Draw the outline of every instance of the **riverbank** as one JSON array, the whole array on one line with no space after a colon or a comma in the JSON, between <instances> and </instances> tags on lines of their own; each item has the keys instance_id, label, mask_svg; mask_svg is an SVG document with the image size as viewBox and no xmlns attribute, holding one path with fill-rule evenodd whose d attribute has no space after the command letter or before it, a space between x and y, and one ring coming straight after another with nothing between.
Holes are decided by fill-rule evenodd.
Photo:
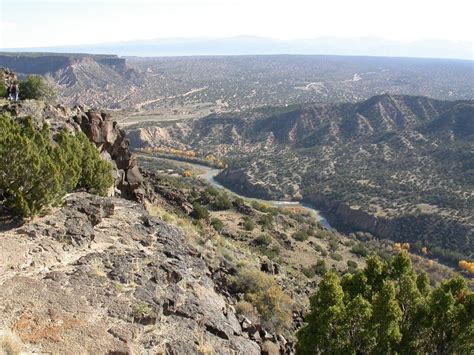
<instances>
[{"instance_id":1,"label":"riverbank","mask_svg":"<svg viewBox=\"0 0 474 355\"><path fill-rule=\"evenodd\" d=\"M274 200L259 198L236 192L231 186L225 186L215 178L222 172L222 170L200 164L182 161L182 160L159 157L148 155L136 154L140 158L165 161L183 166L187 170L194 171L196 176L205 181L212 186L222 189L231 194L245 199L262 203L266 203L272 206L280 208L288 208L297 209L309 213L326 228L330 229L331 226L326 218L322 216L320 211L314 208L306 202L278 200Z\"/></svg>"}]
</instances>

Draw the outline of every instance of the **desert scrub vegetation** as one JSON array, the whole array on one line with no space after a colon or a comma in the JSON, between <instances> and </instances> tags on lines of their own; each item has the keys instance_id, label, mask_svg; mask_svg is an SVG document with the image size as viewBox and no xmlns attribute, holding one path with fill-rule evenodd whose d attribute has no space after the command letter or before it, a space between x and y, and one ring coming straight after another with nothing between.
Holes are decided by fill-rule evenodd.
<instances>
[{"instance_id":1,"label":"desert scrub vegetation","mask_svg":"<svg viewBox=\"0 0 474 355\"><path fill-rule=\"evenodd\" d=\"M213 218L211 221L211 225L215 230L219 232L220 231L224 228L224 224L221 220L217 218Z\"/></svg>"},{"instance_id":2,"label":"desert scrub vegetation","mask_svg":"<svg viewBox=\"0 0 474 355\"><path fill-rule=\"evenodd\" d=\"M276 331L280 331L289 328L292 322L292 302L290 297L285 294L273 277L253 268L243 268L233 280L233 283L237 291L244 293L246 301L254 306L260 316L262 323L269 328Z\"/></svg>"},{"instance_id":3,"label":"desert scrub vegetation","mask_svg":"<svg viewBox=\"0 0 474 355\"><path fill-rule=\"evenodd\" d=\"M308 233L304 230L299 230L301 231L298 231L293 234L293 238L298 241L302 242L307 240L309 237Z\"/></svg>"},{"instance_id":4,"label":"desert scrub vegetation","mask_svg":"<svg viewBox=\"0 0 474 355\"><path fill-rule=\"evenodd\" d=\"M254 222L250 217L246 216L244 218L243 225L244 229L248 231L252 231L255 227L255 223Z\"/></svg>"},{"instance_id":5,"label":"desert scrub vegetation","mask_svg":"<svg viewBox=\"0 0 474 355\"><path fill-rule=\"evenodd\" d=\"M310 312L306 318L306 325L298 331L297 354L332 353L355 354L359 353L402 354L448 353L469 354L474 350L474 294L469 290L465 279L460 276L444 281L435 290L431 287L426 273L416 273L412 266L410 257L406 251L402 251L393 258L390 263L373 256L369 258L364 269L353 274L346 273L342 278L332 272L327 273L319 285L317 292L310 299Z\"/></svg>"},{"instance_id":6,"label":"desert scrub vegetation","mask_svg":"<svg viewBox=\"0 0 474 355\"><path fill-rule=\"evenodd\" d=\"M254 241L255 245L260 246L267 247L271 244L272 240L272 239L269 235L263 234L254 239Z\"/></svg>"},{"instance_id":7,"label":"desert scrub vegetation","mask_svg":"<svg viewBox=\"0 0 474 355\"><path fill-rule=\"evenodd\" d=\"M203 206L198 202L197 201L193 203L193 210L191 214L192 217L199 220L200 219L208 219L210 215L209 212L206 207Z\"/></svg>"},{"instance_id":8,"label":"desert scrub vegetation","mask_svg":"<svg viewBox=\"0 0 474 355\"><path fill-rule=\"evenodd\" d=\"M28 75L26 80L20 82L19 87L20 94L20 98L25 99L45 100L50 101L54 101L57 97L57 93L55 89L52 84L47 81L42 77L37 75Z\"/></svg>"},{"instance_id":9,"label":"desert scrub vegetation","mask_svg":"<svg viewBox=\"0 0 474 355\"><path fill-rule=\"evenodd\" d=\"M0 200L2 204L20 216L29 217L38 214L46 208L59 204L65 194L77 188L83 188L92 193L106 195L107 189L113 185L112 169L111 165L102 159L98 151L83 133L73 134L62 130L53 142L49 128L45 124L40 131L34 127L31 118L27 118L20 122L13 120L10 116L3 114L0 118Z\"/></svg>"}]
</instances>

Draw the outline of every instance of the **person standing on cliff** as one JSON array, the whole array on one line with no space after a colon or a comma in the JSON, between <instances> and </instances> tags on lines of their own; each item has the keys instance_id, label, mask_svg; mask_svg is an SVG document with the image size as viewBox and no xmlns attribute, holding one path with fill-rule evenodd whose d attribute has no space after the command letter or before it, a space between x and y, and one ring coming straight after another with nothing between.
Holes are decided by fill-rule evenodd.
<instances>
[{"instance_id":1,"label":"person standing on cliff","mask_svg":"<svg viewBox=\"0 0 474 355\"><path fill-rule=\"evenodd\" d=\"M12 100L15 102L19 100L19 87L17 82L15 82L11 87L11 92Z\"/></svg>"},{"instance_id":2,"label":"person standing on cliff","mask_svg":"<svg viewBox=\"0 0 474 355\"><path fill-rule=\"evenodd\" d=\"M7 92L8 96L8 100L12 101L13 99L13 95L12 90L13 92L13 84L9 84L11 85L8 85Z\"/></svg>"}]
</instances>

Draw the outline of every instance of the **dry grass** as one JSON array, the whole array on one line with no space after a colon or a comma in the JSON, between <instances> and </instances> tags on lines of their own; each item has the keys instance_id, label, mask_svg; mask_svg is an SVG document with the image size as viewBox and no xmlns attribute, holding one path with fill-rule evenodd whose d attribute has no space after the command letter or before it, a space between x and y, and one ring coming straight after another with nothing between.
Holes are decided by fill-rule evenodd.
<instances>
[{"instance_id":1,"label":"dry grass","mask_svg":"<svg viewBox=\"0 0 474 355\"><path fill-rule=\"evenodd\" d=\"M204 338L204 335L201 335L199 342L198 349L198 354L203 355L209 355L216 354L216 353L213 346L208 340Z\"/></svg>"},{"instance_id":2,"label":"dry grass","mask_svg":"<svg viewBox=\"0 0 474 355\"><path fill-rule=\"evenodd\" d=\"M8 330L0 330L0 355L14 355L21 354L23 349L23 344L17 335Z\"/></svg>"}]
</instances>

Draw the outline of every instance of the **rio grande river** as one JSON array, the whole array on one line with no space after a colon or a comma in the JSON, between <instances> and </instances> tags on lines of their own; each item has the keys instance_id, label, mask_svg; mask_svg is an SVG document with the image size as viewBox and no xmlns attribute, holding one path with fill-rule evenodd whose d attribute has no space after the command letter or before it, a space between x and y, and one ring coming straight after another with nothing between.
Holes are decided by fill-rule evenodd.
<instances>
[{"instance_id":1,"label":"rio grande river","mask_svg":"<svg viewBox=\"0 0 474 355\"><path fill-rule=\"evenodd\" d=\"M207 182L211 185L224 190L233 195L249 200L253 200L266 203L276 207L284 207L298 209L309 213L325 227L327 228L331 228L327 220L321 216L320 211L316 210L310 205L295 201L279 201L259 199L241 195L222 185L213 178L220 173L221 170L195 163L185 162L167 158L163 158L150 155L146 155L138 153L137 155L139 159L148 159L166 161L181 165L187 169L194 171L198 177Z\"/></svg>"},{"instance_id":2,"label":"rio grande river","mask_svg":"<svg viewBox=\"0 0 474 355\"><path fill-rule=\"evenodd\" d=\"M309 205L300 202L294 201L280 201L257 199L251 198L244 196L240 195L228 188L223 186L217 181L213 178L220 173L221 170L201 165L195 164L189 164L196 167L205 172L197 176L206 181L210 184L216 187L223 189L232 194L243 198L251 200L255 200L267 203L276 207L285 207L300 208L305 211L310 213L314 217L326 228L331 228L328 222L325 218L321 216L320 212Z\"/></svg>"}]
</instances>

